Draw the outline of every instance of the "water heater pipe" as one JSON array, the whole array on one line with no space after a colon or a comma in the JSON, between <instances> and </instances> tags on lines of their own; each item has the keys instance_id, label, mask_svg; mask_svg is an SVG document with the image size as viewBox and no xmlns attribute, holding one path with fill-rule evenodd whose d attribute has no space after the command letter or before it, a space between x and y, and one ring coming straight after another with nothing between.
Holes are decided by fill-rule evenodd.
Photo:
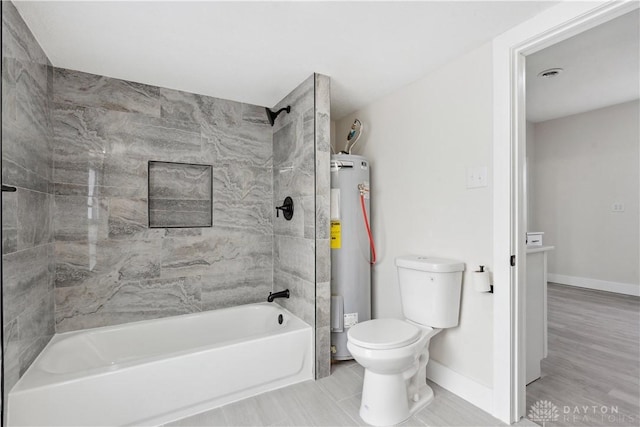
<instances>
[{"instance_id":1,"label":"water heater pipe","mask_svg":"<svg viewBox=\"0 0 640 427\"><path fill-rule=\"evenodd\" d=\"M360 193L360 199L363 216L365 225L369 240L370 244L371 252L371 256L372 258L369 264L374 265L376 262L376 255L375 246L372 235L367 215L366 211L364 193L362 190Z\"/></svg>"}]
</instances>

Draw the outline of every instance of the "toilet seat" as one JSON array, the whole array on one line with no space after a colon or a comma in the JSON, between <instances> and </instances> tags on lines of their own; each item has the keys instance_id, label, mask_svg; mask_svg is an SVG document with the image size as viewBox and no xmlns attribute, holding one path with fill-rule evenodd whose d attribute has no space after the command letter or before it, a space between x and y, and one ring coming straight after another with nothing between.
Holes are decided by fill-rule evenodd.
<instances>
[{"instance_id":1,"label":"toilet seat","mask_svg":"<svg viewBox=\"0 0 640 427\"><path fill-rule=\"evenodd\" d=\"M404 321L396 319L375 319L355 325L348 330L348 340L354 344L361 347L374 350L392 349L407 346L417 341L421 335L421 329Z\"/></svg>"}]
</instances>

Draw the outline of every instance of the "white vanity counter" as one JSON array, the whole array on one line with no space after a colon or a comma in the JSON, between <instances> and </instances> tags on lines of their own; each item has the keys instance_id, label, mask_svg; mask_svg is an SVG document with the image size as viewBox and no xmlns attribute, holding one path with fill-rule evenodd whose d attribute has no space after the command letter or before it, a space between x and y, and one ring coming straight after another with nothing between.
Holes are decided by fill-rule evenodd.
<instances>
[{"instance_id":1,"label":"white vanity counter","mask_svg":"<svg viewBox=\"0 0 640 427\"><path fill-rule=\"evenodd\" d=\"M552 246L527 246L526 277L526 321L525 325L526 331L526 380L527 384L539 378L541 374L540 365L541 360L547 356L547 252L555 248Z\"/></svg>"}]
</instances>

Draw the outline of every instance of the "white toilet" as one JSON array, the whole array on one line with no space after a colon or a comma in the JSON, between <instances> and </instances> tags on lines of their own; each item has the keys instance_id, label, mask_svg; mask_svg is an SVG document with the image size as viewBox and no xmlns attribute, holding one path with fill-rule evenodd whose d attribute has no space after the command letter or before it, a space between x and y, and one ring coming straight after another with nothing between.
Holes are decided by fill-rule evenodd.
<instances>
[{"instance_id":1,"label":"white toilet","mask_svg":"<svg viewBox=\"0 0 640 427\"><path fill-rule=\"evenodd\" d=\"M434 396L432 389L426 385L426 366L429 359L429 345L431 338L444 328L454 327L458 324L463 263L453 260L414 256L406 256L395 259L405 320L391 319L376 319L357 324L349 329L347 347L356 361L365 368L360 417L370 425L381 426L398 424L432 401Z\"/></svg>"}]
</instances>

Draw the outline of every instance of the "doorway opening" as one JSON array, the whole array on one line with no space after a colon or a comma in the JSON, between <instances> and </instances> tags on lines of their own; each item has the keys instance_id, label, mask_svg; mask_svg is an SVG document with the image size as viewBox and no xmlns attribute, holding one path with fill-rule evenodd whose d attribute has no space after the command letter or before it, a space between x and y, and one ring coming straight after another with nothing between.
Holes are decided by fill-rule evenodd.
<instances>
[{"instance_id":1,"label":"doorway opening","mask_svg":"<svg viewBox=\"0 0 640 427\"><path fill-rule=\"evenodd\" d=\"M494 316L494 415L504 421L511 423L526 415L525 344L525 317L526 249L525 238L527 230L525 192L526 111L525 104L525 77L526 57L553 45L638 8L638 3L620 3L602 2L583 4L565 2L494 39L494 270L495 295Z\"/></svg>"}]
</instances>

